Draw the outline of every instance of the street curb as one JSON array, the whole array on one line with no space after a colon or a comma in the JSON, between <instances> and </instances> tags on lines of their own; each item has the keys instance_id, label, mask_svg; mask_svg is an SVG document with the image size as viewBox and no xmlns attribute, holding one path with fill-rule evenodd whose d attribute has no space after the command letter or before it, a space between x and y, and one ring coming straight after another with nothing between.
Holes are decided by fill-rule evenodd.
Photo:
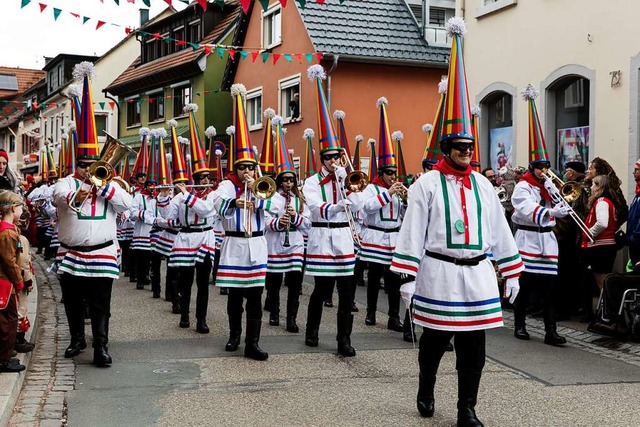
<instances>
[{"instance_id":1,"label":"street curb","mask_svg":"<svg viewBox=\"0 0 640 427\"><path fill-rule=\"evenodd\" d=\"M32 353L18 354L21 363L27 367L23 372L17 374L11 373L6 373L0 374L0 427L6 427L8 425L21 392L24 381L28 372ZM25 337L28 341L37 342L37 340L31 340L32 337L37 337L38 321L39 292L37 283L29 295L28 308L28 313L31 324L30 330L26 333Z\"/></svg>"}]
</instances>

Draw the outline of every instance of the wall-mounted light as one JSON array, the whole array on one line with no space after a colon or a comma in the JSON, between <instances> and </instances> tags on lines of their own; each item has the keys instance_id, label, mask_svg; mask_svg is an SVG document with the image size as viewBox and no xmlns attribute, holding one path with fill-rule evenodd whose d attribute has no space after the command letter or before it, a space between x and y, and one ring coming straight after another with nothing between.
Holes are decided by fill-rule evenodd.
<instances>
[{"instance_id":1,"label":"wall-mounted light","mask_svg":"<svg viewBox=\"0 0 640 427\"><path fill-rule=\"evenodd\" d=\"M611 76L611 87L615 87L620 85L621 83L621 70L614 70L609 73Z\"/></svg>"}]
</instances>

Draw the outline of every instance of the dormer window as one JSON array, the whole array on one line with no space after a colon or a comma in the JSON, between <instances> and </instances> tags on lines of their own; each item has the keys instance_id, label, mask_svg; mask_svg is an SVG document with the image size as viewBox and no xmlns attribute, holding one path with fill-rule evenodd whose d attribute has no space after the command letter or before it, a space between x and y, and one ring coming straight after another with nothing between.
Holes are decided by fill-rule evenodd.
<instances>
[{"instance_id":1,"label":"dormer window","mask_svg":"<svg viewBox=\"0 0 640 427\"><path fill-rule=\"evenodd\" d=\"M187 45L183 43L186 42L185 35L185 30L184 26L180 26L172 31L172 37L175 41L173 43L173 52L176 52L184 49Z\"/></svg>"},{"instance_id":2,"label":"dormer window","mask_svg":"<svg viewBox=\"0 0 640 427\"><path fill-rule=\"evenodd\" d=\"M202 39L201 30L201 22L198 18L198 20L193 21L188 24L188 41L192 43L197 43Z\"/></svg>"},{"instance_id":3,"label":"dormer window","mask_svg":"<svg viewBox=\"0 0 640 427\"><path fill-rule=\"evenodd\" d=\"M281 8L280 4L277 4L262 14L262 45L264 49L270 49L282 43L281 30Z\"/></svg>"}]
</instances>

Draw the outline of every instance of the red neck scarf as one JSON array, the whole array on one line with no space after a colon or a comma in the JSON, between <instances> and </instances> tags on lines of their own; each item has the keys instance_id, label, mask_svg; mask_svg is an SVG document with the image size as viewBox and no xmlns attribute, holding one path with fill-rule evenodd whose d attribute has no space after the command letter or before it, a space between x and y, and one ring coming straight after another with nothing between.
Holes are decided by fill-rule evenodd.
<instances>
[{"instance_id":1,"label":"red neck scarf","mask_svg":"<svg viewBox=\"0 0 640 427\"><path fill-rule=\"evenodd\" d=\"M327 172L327 174L324 178L320 180L319 184L322 185L324 185L331 181L335 181L336 180L335 173L331 172L330 172L325 168L323 166L323 171Z\"/></svg>"},{"instance_id":2,"label":"red neck scarf","mask_svg":"<svg viewBox=\"0 0 640 427\"><path fill-rule=\"evenodd\" d=\"M227 179L233 183L236 188L236 198L238 198L244 191L244 184L237 175L234 171L227 173L226 179Z\"/></svg>"},{"instance_id":3,"label":"red neck scarf","mask_svg":"<svg viewBox=\"0 0 640 427\"><path fill-rule=\"evenodd\" d=\"M451 175L455 176L457 180L461 181L464 187L471 189L471 182L470 177L472 170L470 165L467 166L465 170L461 170L457 169L452 166L443 158L434 165L433 169L438 171L445 175Z\"/></svg>"},{"instance_id":4,"label":"red neck scarf","mask_svg":"<svg viewBox=\"0 0 640 427\"><path fill-rule=\"evenodd\" d=\"M636 181L636 186L635 193L636 195L640 194L640 180L638 181Z\"/></svg>"},{"instance_id":5,"label":"red neck scarf","mask_svg":"<svg viewBox=\"0 0 640 427\"><path fill-rule=\"evenodd\" d=\"M539 181L531 171L527 171L521 179L523 181L525 181L532 186L539 188L542 198L547 201L552 202L552 199L542 182Z\"/></svg>"},{"instance_id":6,"label":"red neck scarf","mask_svg":"<svg viewBox=\"0 0 640 427\"><path fill-rule=\"evenodd\" d=\"M371 182L371 183L387 189L389 188L379 175L377 175Z\"/></svg>"}]
</instances>

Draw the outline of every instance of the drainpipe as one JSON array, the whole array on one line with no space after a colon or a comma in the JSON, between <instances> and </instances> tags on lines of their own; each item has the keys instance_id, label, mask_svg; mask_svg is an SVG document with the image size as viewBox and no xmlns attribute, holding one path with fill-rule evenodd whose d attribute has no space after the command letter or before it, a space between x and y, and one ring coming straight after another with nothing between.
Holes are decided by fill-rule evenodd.
<instances>
[{"instance_id":1,"label":"drainpipe","mask_svg":"<svg viewBox=\"0 0 640 427\"><path fill-rule=\"evenodd\" d=\"M115 103L116 107L116 119L118 126L118 135L117 133L116 138L120 137L120 109L118 101L110 95L108 93L106 89L102 91L104 95L106 98L111 100Z\"/></svg>"},{"instance_id":2,"label":"drainpipe","mask_svg":"<svg viewBox=\"0 0 640 427\"><path fill-rule=\"evenodd\" d=\"M340 54L334 55L333 62L333 63L331 67L327 73L327 107L330 112L331 108L331 90L332 74L335 70L337 67Z\"/></svg>"}]
</instances>

